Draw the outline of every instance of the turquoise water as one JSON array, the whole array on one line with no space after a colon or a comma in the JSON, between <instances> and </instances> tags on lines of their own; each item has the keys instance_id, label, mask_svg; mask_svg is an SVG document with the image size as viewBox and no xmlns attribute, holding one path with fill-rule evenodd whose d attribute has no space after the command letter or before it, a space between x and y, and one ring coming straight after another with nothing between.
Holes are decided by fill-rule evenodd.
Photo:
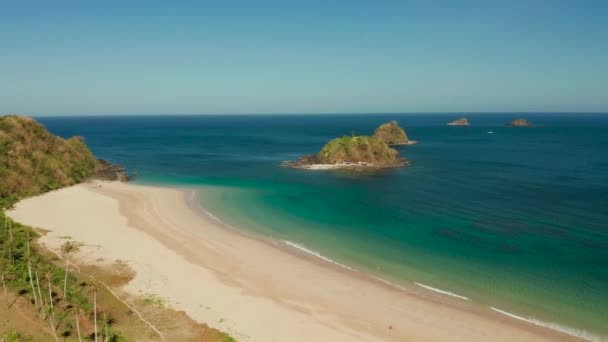
<instances>
[{"instance_id":1,"label":"turquoise water","mask_svg":"<svg viewBox=\"0 0 608 342\"><path fill-rule=\"evenodd\" d=\"M531 128L504 127L504 123L520 116L515 114L485 114L467 115L473 126L467 127L444 126L459 115L431 114L389 115L182 116L39 118L51 131L62 136L83 135L97 156L122 164L139 175L137 182L200 188L202 205L227 223L240 228L302 245L336 261L399 283L417 282L459 294L478 302L520 315L592 332L605 337L608 332L608 115L574 114L530 114L523 117L539 125ZM399 121L419 144L397 148L413 163L410 167L374 173L296 170L281 167L280 162L316 152L331 138L351 133L368 134L379 124L393 119Z\"/></svg>"}]
</instances>

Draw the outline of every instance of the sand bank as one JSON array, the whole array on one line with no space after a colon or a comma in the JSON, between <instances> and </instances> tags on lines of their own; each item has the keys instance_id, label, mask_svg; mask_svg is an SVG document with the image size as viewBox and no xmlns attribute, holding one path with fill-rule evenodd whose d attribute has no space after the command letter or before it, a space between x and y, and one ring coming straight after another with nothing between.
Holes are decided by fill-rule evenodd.
<instances>
[{"instance_id":1,"label":"sand bank","mask_svg":"<svg viewBox=\"0 0 608 342\"><path fill-rule=\"evenodd\" d=\"M40 240L50 248L57 249L67 236L86 245L79 254L82 262L126 262L137 274L124 290L134 295L152 294L165 298L173 308L184 311L194 319L230 333L240 341L535 341L578 340L571 336L506 316L468 301L424 289L415 285L400 289L305 253L282 242L250 237L230 229L191 206L195 201L193 191L108 182L92 182L71 187L19 202L9 215L17 221L52 231Z\"/></svg>"}]
</instances>

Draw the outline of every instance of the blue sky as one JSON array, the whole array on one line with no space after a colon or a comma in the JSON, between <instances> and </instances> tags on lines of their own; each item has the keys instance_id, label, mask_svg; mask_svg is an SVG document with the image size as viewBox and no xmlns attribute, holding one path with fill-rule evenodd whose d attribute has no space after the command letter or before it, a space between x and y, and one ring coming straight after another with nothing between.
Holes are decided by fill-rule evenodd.
<instances>
[{"instance_id":1,"label":"blue sky","mask_svg":"<svg viewBox=\"0 0 608 342\"><path fill-rule=\"evenodd\" d=\"M608 111L608 1L329 1L144 1L0 1L0 113L16 112L31 115L209 113L437 112L536 111Z\"/></svg>"}]
</instances>

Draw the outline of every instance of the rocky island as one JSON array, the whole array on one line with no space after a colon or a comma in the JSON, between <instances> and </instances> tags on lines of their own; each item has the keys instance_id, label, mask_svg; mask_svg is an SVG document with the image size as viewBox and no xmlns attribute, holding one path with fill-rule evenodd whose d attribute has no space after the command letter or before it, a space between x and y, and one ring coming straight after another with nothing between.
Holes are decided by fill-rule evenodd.
<instances>
[{"instance_id":1,"label":"rocky island","mask_svg":"<svg viewBox=\"0 0 608 342\"><path fill-rule=\"evenodd\" d=\"M385 123L379 126L375 131L373 136L379 141L387 144L388 145L410 145L415 144L418 142L413 140L409 140L404 130L400 127L396 121L390 121L392 122Z\"/></svg>"},{"instance_id":2,"label":"rocky island","mask_svg":"<svg viewBox=\"0 0 608 342\"><path fill-rule=\"evenodd\" d=\"M398 151L390 147L389 143L393 145L404 145L413 143L407 137L403 129L397 126L396 122L392 122L380 126L375 132L373 136L344 136L340 138L333 139L324 146L318 154L304 156L294 161L288 161L283 164L288 167L310 169L314 170L335 169L379 169L406 166L410 164L406 159L398 157Z\"/></svg>"},{"instance_id":3,"label":"rocky island","mask_svg":"<svg viewBox=\"0 0 608 342\"><path fill-rule=\"evenodd\" d=\"M449 123L447 123L447 125L454 126L466 126L470 125L468 119L466 118L462 118L458 119Z\"/></svg>"},{"instance_id":4,"label":"rocky island","mask_svg":"<svg viewBox=\"0 0 608 342\"><path fill-rule=\"evenodd\" d=\"M532 123L527 121L524 119L517 119L512 122L506 124L506 126L523 127L530 126L534 125Z\"/></svg>"}]
</instances>

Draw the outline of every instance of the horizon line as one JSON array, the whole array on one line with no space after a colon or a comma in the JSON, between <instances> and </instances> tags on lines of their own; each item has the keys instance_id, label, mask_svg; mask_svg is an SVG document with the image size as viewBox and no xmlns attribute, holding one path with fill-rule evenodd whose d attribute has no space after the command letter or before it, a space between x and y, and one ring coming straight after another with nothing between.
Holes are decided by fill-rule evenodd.
<instances>
[{"instance_id":1,"label":"horizon line","mask_svg":"<svg viewBox=\"0 0 608 342\"><path fill-rule=\"evenodd\" d=\"M608 111L415 111L407 112L385 111L380 111L376 112L287 112L283 113L279 112L263 112L241 113L237 112L217 113L94 113L72 114L59 114L55 113L35 114L10 113L0 114L0 116L15 115L34 117L87 117L114 116L118 117L135 116L220 116L224 115L229 116L275 116L298 115L396 115L411 115L420 114L437 115L444 114L465 115L469 114L474 115L481 114L485 115L502 114L519 114L523 115L530 114L608 114Z\"/></svg>"}]
</instances>

